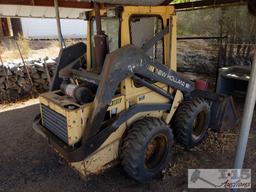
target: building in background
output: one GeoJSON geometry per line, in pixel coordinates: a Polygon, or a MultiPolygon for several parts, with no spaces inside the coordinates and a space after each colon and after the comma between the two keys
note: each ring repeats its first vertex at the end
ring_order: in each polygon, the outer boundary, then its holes
{"type": "MultiPolygon", "coordinates": [[[[56,39],[58,38],[56,20],[54,19],[29,18],[28,18],[21,18],[21,24],[24,38],[37,39],[56,39]]],[[[86,31],[87,24],[86,26],[86,21],[77,19],[61,19],[62,34],[65,39],[84,38],[86,37],[86,31]]]]}
{"type": "MultiPolygon", "coordinates": [[[[34,6],[18,5],[0,5],[0,15],[3,19],[0,19],[1,24],[0,27],[0,37],[7,36],[15,36],[22,35],[26,38],[37,39],[58,39],[57,31],[57,27],[55,17],[55,11],[54,7],[41,6],[39,7],[34,6]]],[[[62,31],[64,38],[86,38],[86,21],[79,19],[79,14],[82,12],[87,11],[90,9],[72,8],[68,8],[61,7],[59,10],[60,14],[62,31]]]]}

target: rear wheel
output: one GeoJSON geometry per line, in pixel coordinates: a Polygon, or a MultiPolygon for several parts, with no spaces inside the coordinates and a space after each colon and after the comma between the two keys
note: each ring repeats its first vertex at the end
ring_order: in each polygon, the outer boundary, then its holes
{"type": "Polygon", "coordinates": [[[124,169],[131,177],[140,182],[144,182],[152,179],[158,175],[168,164],[171,158],[171,150],[173,142],[173,135],[171,130],[168,125],[161,120],[160,119],[148,117],[138,121],[132,126],[123,142],[121,154],[121,163],[124,169]]]}
{"type": "Polygon", "coordinates": [[[199,98],[195,98],[195,99],[189,101],[185,101],[178,109],[174,118],[173,125],[175,138],[177,142],[184,146],[186,149],[190,149],[196,146],[202,142],[207,135],[208,125],[209,125],[210,111],[210,107],[208,103],[203,99],[199,98]]]}

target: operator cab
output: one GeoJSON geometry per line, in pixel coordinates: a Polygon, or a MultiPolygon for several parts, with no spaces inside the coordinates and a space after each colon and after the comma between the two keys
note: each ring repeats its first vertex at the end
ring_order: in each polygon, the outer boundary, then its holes
{"type": "MultiPolygon", "coordinates": [[[[100,11],[101,15],[101,22],[102,30],[106,36],[107,48],[107,53],[111,53],[119,48],[124,46],[128,44],[132,44],[136,46],[141,48],[157,34],[163,31],[166,26],[169,25],[169,17],[166,22],[161,12],[153,14],[150,11],[143,14],[136,14],[137,11],[128,6],[129,7],[120,8],[120,7],[104,9],[100,11]],[[131,12],[128,18],[123,16],[122,13],[127,11],[131,12]]],[[[87,53],[87,68],[92,70],[92,72],[95,67],[95,59],[97,55],[95,51],[96,47],[95,40],[95,36],[97,33],[97,26],[95,16],[95,11],[91,11],[88,15],[88,28],[87,35],[88,33],[87,45],[90,45],[89,50],[87,53]]],[[[167,40],[167,36],[160,40],[155,43],[150,49],[146,51],[147,55],[152,59],[157,61],[160,63],[165,64],[168,62],[166,58],[170,56],[165,54],[165,46],[168,50],[167,40]]]]}

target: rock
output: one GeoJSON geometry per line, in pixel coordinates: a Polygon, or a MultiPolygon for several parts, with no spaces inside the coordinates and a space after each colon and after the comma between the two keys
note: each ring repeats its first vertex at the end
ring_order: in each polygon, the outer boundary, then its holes
{"type": "Polygon", "coordinates": [[[47,56],[42,60],[46,61],[49,60],[49,57],[47,56]]]}
{"type": "Polygon", "coordinates": [[[31,85],[25,85],[27,86],[23,86],[24,93],[25,92],[27,93],[31,91],[31,85]]]}
{"type": "Polygon", "coordinates": [[[34,62],[34,66],[37,67],[43,67],[43,63],[36,61],[38,62],[34,62]]]}
{"type": "Polygon", "coordinates": [[[5,72],[2,70],[0,70],[0,76],[5,76],[5,72]]]}
{"type": "Polygon", "coordinates": [[[19,86],[23,86],[27,84],[27,82],[25,78],[19,78],[17,82],[19,86]]]}
{"type": "Polygon", "coordinates": [[[4,66],[0,66],[0,76],[4,76],[5,75],[5,71],[4,66]]]}
{"type": "Polygon", "coordinates": [[[40,75],[37,73],[35,73],[30,76],[34,79],[40,79],[40,75]]]}
{"type": "Polygon", "coordinates": [[[8,87],[8,89],[12,89],[15,90],[19,89],[18,85],[16,84],[9,84],[8,87]]]}
{"type": "Polygon", "coordinates": [[[35,78],[34,82],[42,85],[45,84],[45,80],[40,78],[36,79],[35,78]]]}
{"type": "Polygon", "coordinates": [[[24,73],[22,69],[21,71],[21,68],[19,68],[15,71],[14,72],[15,74],[19,76],[24,77],[24,73]]]}
{"type": "Polygon", "coordinates": [[[0,84],[4,83],[5,79],[5,77],[0,77],[0,84]]]}
{"type": "Polygon", "coordinates": [[[48,65],[56,65],[56,61],[52,59],[49,59],[44,62],[48,65]]]}
{"type": "Polygon", "coordinates": [[[13,74],[9,68],[5,68],[6,74],[9,76],[13,75],[13,74]]]}
{"type": "Polygon", "coordinates": [[[0,92],[0,101],[7,101],[8,99],[8,95],[6,93],[2,92],[0,92]]]}
{"type": "Polygon", "coordinates": [[[13,72],[15,72],[17,69],[18,68],[17,65],[11,64],[7,66],[9,67],[9,69],[13,72]]]}
{"type": "Polygon", "coordinates": [[[48,79],[48,77],[46,73],[42,73],[41,76],[41,78],[46,79],[48,79]]]}
{"type": "Polygon", "coordinates": [[[5,85],[2,83],[0,83],[0,87],[1,91],[3,89],[5,89],[5,85]]]}
{"type": "Polygon", "coordinates": [[[32,66],[31,69],[31,73],[33,73],[33,74],[38,72],[35,66],[32,66]]]}
{"type": "Polygon", "coordinates": [[[48,90],[49,89],[49,85],[45,83],[43,86],[44,91],[45,90],[48,90]]]}
{"type": "Polygon", "coordinates": [[[44,67],[37,67],[36,70],[37,68],[38,72],[45,72],[45,71],[44,67]]]}
{"type": "Polygon", "coordinates": [[[19,98],[19,93],[18,95],[17,89],[9,89],[9,95],[11,100],[15,100],[19,98]]]}
{"type": "Polygon", "coordinates": [[[8,82],[13,83],[15,83],[17,81],[16,77],[12,76],[11,75],[8,79],[8,82]]]}

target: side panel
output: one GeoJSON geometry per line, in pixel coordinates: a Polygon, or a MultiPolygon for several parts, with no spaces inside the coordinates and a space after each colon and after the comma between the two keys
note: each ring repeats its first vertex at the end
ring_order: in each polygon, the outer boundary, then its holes
{"type": "Polygon", "coordinates": [[[112,165],[111,162],[113,162],[113,160],[117,159],[119,151],[119,145],[123,134],[126,129],[126,125],[124,122],[116,131],[112,133],[106,141],[100,146],[98,150],[97,150],[83,161],[70,163],[72,164],[70,165],[77,170],[81,176],[87,176],[93,174],[98,174],[100,173],[112,165]]]}
{"type": "MultiPolygon", "coordinates": [[[[50,93],[46,93],[39,97],[40,103],[56,113],[62,115],[66,120],[67,124],[65,128],[67,132],[67,136],[68,142],[67,144],[71,146],[77,143],[81,138],[84,131],[84,128],[90,116],[91,108],[91,103],[80,106],[78,104],[74,103],[68,99],[67,100],[65,96],[59,96],[53,92],[48,92],[50,93]],[[77,109],[70,110],[64,106],[69,106],[67,105],[77,105],[77,109]]],[[[116,96],[112,101],[111,105],[109,106],[107,111],[109,116],[106,118],[111,118],[112,115],[118,114],[125,110],[125,101],[124,96],[116,96]]],[[[41,109],[42,119],[42,123],[44,126],[44,114],[43,116],[42,111],[41,109]]],[[[55,120],[58,121],[57,116],[56,115],[55,120]]],[[[53,121],[54,125],[57,125],[54,123],[53,121]]]]}
{"type": "MultiPolygon", "coordinates": [[[[55,112],[54,113],[62,115],[65,119],[67,123],[66,127],[62,128],[66,130],[67,138],[67,144],[72,146],[73,145],[77,143],[81,138],[82,132],[83,134],[84,127],[89,117],[91,109],[91,105],[87,104],[80,108],[72,110],[70,110],[53,101],[45,96],[54,97],[54,93],[50,92],[45,94],[39,98],[41,105],[47,106],[46,107],[50,110],[54,111],[55,112]]],[[[44,118],[45,114],[43,114],[41,109],[42,119],[42,124],[45,125],[44,118]]],[[[71,102],[65,101],[65,105],[74,104],[71,102]]],[[[55,121],[59,121],[56,114],[55,121]]],[[[47,120],[49,123],[49,118],[47,120]]]]}
{"type": "MultiPolygon", "coordinates": [[[[147,93],[153,93],[153,95],[155,95],[160,96],[154,101],[155,100],[150,100],[150,102],[159,103],[167,102],[168,100],[164,97],[154,92],[146,87],[139,87],[139,88],[134,85],[134,81],[130,78],[126,78],[123,82],[123,85],[121,89],[122,94],[125,95],[126,99],[126,100],[135,97],[140,96],[147,93]]],[[[164,90],[167,90],[167,85],[165,85],[161,83],[156,83],[154,84],[164,90]]]]}

